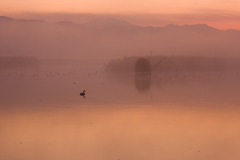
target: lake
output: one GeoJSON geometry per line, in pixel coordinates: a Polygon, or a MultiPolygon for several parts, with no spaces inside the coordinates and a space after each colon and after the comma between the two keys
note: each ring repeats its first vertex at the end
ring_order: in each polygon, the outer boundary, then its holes
{"type": "Polygon", "coordinates": [[[240,119],[239,96],[240,89],[238,72],[210,73],[152,73],[150,78],[142,77],[137,79],[134,73],[109,74],[105,72],[102,66],[84,68],[73,66],[67,66],[57,67],[52,66],[32,69],[12,69],[1,71],[0,100],[0,160],[7,160],[80,160],[157,160],[161,159],[168,160],[240,160],[240,119]],[[149,83],[146,88],[138,88],[137,82],[141,84],[149,83]],[[81,97],[79,93],[86,89],[86,98],[81,97]]]}

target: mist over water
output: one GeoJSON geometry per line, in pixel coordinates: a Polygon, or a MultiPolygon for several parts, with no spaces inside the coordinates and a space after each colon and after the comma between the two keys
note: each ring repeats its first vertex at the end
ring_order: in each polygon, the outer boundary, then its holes
{"type": "MultiPolygon", "coordinates": [[[[146,89],[137,89],[136,72],[117,72],[113,73],[106,70],[107,62],[98,63],[94,61],[52,60],[41,60],[39,67],[13,68],[1,70],[1,114],[0,122],[1,132],[0,159],[34,159],[38,160],[63,159],[87,159],[91,160],[104,159],[177,159],[196,159],[200,160],[213,159],[229,159],[236,160],[240,157],[239,152],[240,143],[239,138],[239,96],[239,72],[235,71],[213,72],[165,72],[151,71],[150,86],[146,89]],[[86,89],[86,98],[81,97],[79,93],[86,89]]],[[[140,85],[144,85],[145,81],[141,81],[140,85]]]]}
{"type": "MultiPolygon", "coordinates": [[[[175,48],[168,50],[171,46],[168,42],[162,49],[155,40],[159,35],[151,37],[155,34],[148,34],[142,37],[143,30],[138,34],[130,35],[134,43],[125,42],[129,37],[129,24],[124,22],[120,28],[119,22],[106,32],[105,25],[100,26],[102,33],[92,29],[89,38],[82,30],[75,36],[75,29],[67,30],[65,25],[59,28],[52,24],[43,24],[39,22],[29,25],[21,21],[23,29],[25,25],[32,29],[24,32],[32,32],[39,31],[38,24],[42,25],[42,34],[30,35],[26,37],[27,41],[20,41],[23,31],[17,36],[11,32],[1,32],[13,46],[1,44],[0,71],[0,160],[7,160],[53,160],[76,159],[99,160],[143,160],[147,159],[154,160],[164,159],[169,160],[210,160],[214,159],[223,160],[227,159],[236,160],[240,159],[240,149],[239,128],[240,122],[239,113],[240,77],[238,53],[239,49],[234,40],[239,37],[232,38],[232,50],[228,50],[227,46],[221,46],[222,51],[218,53],[207,47],[212,45],[203,42],[194,47],[194,43],[200,39],[194,41],[187,50],[182,49],[174,56],[169,54],[187,45],[171,37],[166,33],[176,36],[179,30],[183,31],[185,27],[168,26],[164,33],[167,42],[173,41],[175,48]],[[157,48],[158,53],[165,54],[147,54],[142,51],[150,46],[157,48]],[[134,41],[140,37],[148,41],[150,45],[142,45],[143,41],[134,41]],[[79,95],[82,90],[86,90],[85,98],[79,95]],[[224,55],[225,50],[232,51],[230,56],[224,55]],[[20,39],[10,39],[11,34],[20,39]],[[209,51],[201,56],[198,52],[209,51]],[[99,36],[104,38],[99,43],[99,36]],[[206,46],[202,51],[199,46],[206,46]],[[49,33],[51,38],[46,38],[49,33]],[[124,34],[116,34],[117,31],[124,34]],[[172,33],[174,27],[176,32],[172,33]],[[107,38],[104,33],[108,33],[107,38]],[[138,50],[142,50],[138,55],[138,50]],[[83,35],[84,39],[79,35],[83,35]],[[182,53],[186,51],[186,55],[182,53]]],[[[221,37],[229,37],[228,32],[221,32],[221,37]]],[[[222,44],[227,38],[220,42],[215,39],[214,44],[222,44]]],[[[87,26],[94,26],[98,22],[94,21],[87,26]]],[[[209,28],[201,25],[200,29],[205,28],[209,34],[209,28]]],[[[188,28],[187,30],[196,33],[196,28],[192,30],[188,28]]],[[[218,35],[219,31],[214,30],[214,34],[218,35]]],[[[8,27],[1,26],[2,31],[8,27]]],[[[187,36],[188,42],[193,39],[187,36]]],[[[1,42],[8,43],[1,38],[1,42]]],[[[12,28],[18,26],[12,24],[12,28]]]]}
{"type": "MultiPolygon", "coordinates": [[[[211,58],[209,63],[205,63],[202,67],[200,62],[194,62],[194,66],[185,62],[181,62],[177,65],[174,57],[167,57],[165,61],[161,62],[158,67],[154,69],[154,60],[158,62],[157,57],[150,61],[152,69],[148,73],[134,72],[134,66],[138,57],[131,57],[122,59],[109,61],[102,59],[79,60],[61,59],[36,59],[38,64],[29,66],[2,68],[0,73],[1,79],[1,92],[0,92],[2,108],[8,108],[3,105],[19,105],[23,104],[30,105],[52,104],[54,105],[91,103],[102,104],[159,104],[168,103],[172,104],[177,103],[211,103],[215,105],[219,105],[224,103],[239,104],[238,94],[240,85],[238,83],[240,76],[240,71],[232,63],[230,66],[231,61],[222,68],[220,68],[219,64],[213,65],[213,61],[218,61],[214,58],[211,58]],[[86,99],[80,97],[79,93],[86,89],[86,99]],[[182,66],[184,64],[187,66],[182,66]],[[213,66],[208,66],[210,64],[213,66]]],[[[200,57],[192,58],[200,60],[200,57]]],[[[20,61],[18,58],[12,61],[20,61]]],[[[203,59],[205,62],[208,58],[203,59]]]]}

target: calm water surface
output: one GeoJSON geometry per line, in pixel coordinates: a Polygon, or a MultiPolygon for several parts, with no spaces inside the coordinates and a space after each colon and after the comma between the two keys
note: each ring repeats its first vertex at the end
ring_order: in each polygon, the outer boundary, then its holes
{"type": "Polygon", "coordinates": [[[68,69],[59,71],[54,68],[50,68],[31,71],[27,70],[1,72],[1,89],[0,94],[1,98],[0,123],[0,160],[127,160],[157,160],[161,159],[168,160],[240,160],[240,127],[239,91],[238,78],[228,79],[226,75],[212,77],[200,75],[199,79],[188,73],[183,77],[170,74],[163,76],[156,74],[152,74],[150,88],[140,92],[135,83],[134,74],[116,75],[108,75],[100,70],[94,69],[88,72],[68,69]],[[85,99],[78,95],[83,89],[87,90],[85,99]]]}

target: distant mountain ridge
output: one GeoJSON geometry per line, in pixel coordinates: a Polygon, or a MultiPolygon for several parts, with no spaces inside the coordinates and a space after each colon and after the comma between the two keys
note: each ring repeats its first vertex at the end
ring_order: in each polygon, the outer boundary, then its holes
{"type": "Polygon", "coordinates": [[[0,16],[0,21],[10,21],[15,20],[9,17],[4,16],[0,16]]]}
{"type": "Polygon", "coordinates": [[[94,19],[90,21],[87,23],[86,24],[87,26],[96,27],[107,27],[105,26],[110,27],[125,27],[136,26],[124,20],[115,19],[109,18],[108,19],[104,18],[106,19],[94,19]]]}
{"type": "Polygon", "coordinates": [[[239,43],[240,37],[240,31],[234,30],[220,30],[206,24],[184,25],[179,25],[171,24],[160,27],[144,26],[133,24],[124,20],[110,18],[100,19],[95,19],[83,24],[72,21],[61,21],[53,23],[47,22],[43,20],[21,20],[8,17],[0,16],[0,56],[33,56],[42,58],[71,58],[92,57],[101,56],[111,58],[115,58],[115,56],[133,56],[146,55],[151,50],[158,55],[188,55],[221,56],[226,56],[230,55],[235,56],[240,56],[240,47],[239,43]]]}
{"type": "Polygon", "coordinates": [[[12,21],[13,22],[46,22],[44,20],[40,20],[28,19],[14,19],[10,17],[4,16],[0,16],[0,22],[12,21]]]}
{"type": "MultiPolygon", "coordinates": [[[[206,24],[202,24],[184,25],[168,24],[164,26],[160,27],[161,26],[157,27],[147,26],[137,25],[124,20],[111,18],[97,18],[95,19],[89,21],[89,22],[81,24],[73,21],[66,20],[60,21],[58,21],[54,24],[67,25],[84,25],[90,27],[98,28],[102,28],[106,27],[107,28],[112,27],[110,28],[117,27],[149,27],[157,29],[175,29],[179,28],[186,29],[192,29],[215,30],[220,30],[206,24]]],[[[46,22],[43,20],[25,19],[14,19],[10,17],[4,16],[0,16],[0,21],[9,21],[36,22],[46,22]]],[[[236,31],[238,30],[234,30],[232,31],[236,31]]]]}

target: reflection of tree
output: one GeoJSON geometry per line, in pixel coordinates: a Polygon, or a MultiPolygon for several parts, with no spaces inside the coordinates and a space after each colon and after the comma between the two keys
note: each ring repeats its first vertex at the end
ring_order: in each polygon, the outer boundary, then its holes
{"type": "Polygon", "coordinates": [[[147,59],[143,58],[141,58],[137,60],[135,66],[135,87],[136,87],[138,91],[146,91],[150,88],[151,84],[151,67],[150,63],[147,59]]]}
{"type": "Polygon", "coordinates": [[[135,86],[138,91],[143,92],[149,90],[151,85],[151,73],[149,72],[136,72],[135,75],[135,86]]]}
{"type": "Polygon", "coordinates": [[[239,60],[235,60],[235,63],[231,64],[233,66],[227,66],[233,61],[230,59],[226,59],[218,57],[189,56],[171,56],[167,57],[163,56],[156,56],[149,58],[143,58],[135,56],[131,57],[126,57],[122,59],[113,60],[108,63],[105,70],[109,73],[116,73],[114,74],[124,73],[127,78],[129,75],[125,73],[134,73],[135,77],[134,82],[135,82],[135,86],[138,91],[147,91],[151,86],[151,80],[161,77],[164,80],[160,83],[169,81],[173,82],[175,79],[175,82],[185,81],[192,77],[196,79],[199,75],[203,75],[204,72],[206,76],[210,72],[214,73],[223,71],[229,68],[226,67],[232,67],[239,68],[239,60]]]}

